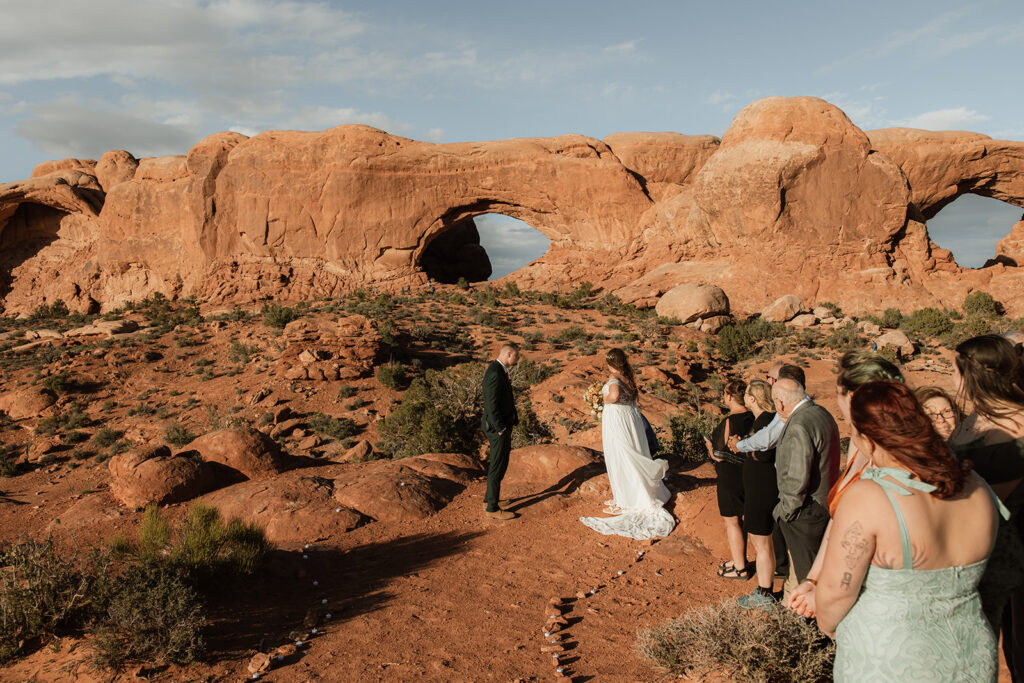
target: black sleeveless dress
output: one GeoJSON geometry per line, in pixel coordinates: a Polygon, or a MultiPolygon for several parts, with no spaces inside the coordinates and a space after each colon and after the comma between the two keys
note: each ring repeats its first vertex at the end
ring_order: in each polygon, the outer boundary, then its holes
{"type": "MultiPolygon", "coordinates": [[[[738,517],[742,515],[744,510],[744,499],[742,465],[724,461],[714,463],[717,476],[717,498],[720,515],[724,517],[738,517]]],[[[713,450],[729,450],[725,438],[726,426],[728,420],[730,435],[743,436],[747,434],[754,419],[752,413],[746,412],[726,416],[719,424],[711,435],[713,450]]]]}
{"type": "MultiPolygon", "coordinates": [[[[773,447],[767,450],[748,453],[742,468],[742,478],[744,494],[743,527],[747,533],[762,536],[772,535],[774,525],[773,511],[778,501],[778,491],[775,464],[775,449],[773,447]]],[[[765,412],[755,419],[749,433],[753,434],[769,424],[775,418],[775,413],[765,412]]]]}

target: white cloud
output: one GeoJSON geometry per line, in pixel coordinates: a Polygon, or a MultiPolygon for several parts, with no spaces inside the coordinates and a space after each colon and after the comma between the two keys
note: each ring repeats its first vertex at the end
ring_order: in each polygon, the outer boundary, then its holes
{"type": "Polygon", "coordinates": [[[970,126],[989,120],[990,117],[980,114],[976,111],[965,107],[928,111],[913,117],[900,124],[907,127],[931,130],[966,130],[970,126]]]}
{"type": "Polygon", "coordinates": [[[304,130],[322,130],[346,124],[362,124],[372,126],[390,133],[406,132],[412,130],[410,126],[380,112],[363,112],[353,108],[334,108],[322,106],[313,106],[305,109],[283,121],[281,127],[289,129],[304,130]]]}
{"type": "Polygon", "coordinates": [[[126,149],[138,157],[185,153],[198,139],[196,132],[156,121],[102,109],[94,103],[69,98],[60,101],[34,106],[32,110],[35,117],[17,122],[15,132],[48,154],[58,157],[82,157],[97,158],[110,149],[126,149]]]}
{"type": "Polygon", "coordinates": [[[427,140],[434,142],[441,142],[444,138],[444,132],[442,128],[436,127],[430,129],[426,131],[425,136],[427,140]]]}
{"type": "Polygon", "coordinates": [[[253,137],[259,134],[261,131],[257,129],[249,127],[233,125],[228,128],[229,131],[239,133],[248,137],[253,137]]]}
{"type": "Polygon", "coordinates": [[[712,105],[724,105],[733,102],[736,98],[735,94],[723,91],[716,91],[705,98],[704,103],[712,105]]]}
{"type": "Polygon", "coordinates": [[[617,54],[631,54],[635,52],[638,44],[638,40],[630,40],[617,44],[608,46],[603,49],[604,53],[617,54]]]}

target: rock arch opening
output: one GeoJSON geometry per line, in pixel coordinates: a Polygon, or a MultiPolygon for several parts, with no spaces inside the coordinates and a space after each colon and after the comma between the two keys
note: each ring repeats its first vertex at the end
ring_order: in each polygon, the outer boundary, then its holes
{"type": "Polygon", "coordinates": [[[0,223],[0,296],[5,296],[10,290],[16,275],[16,269],[59,239],[62,220],[68,215],[65,211],[49,206],[31,202],[20,203],[7,220],[0,223]]]}
{"type": "Polygon", "coordinates": [[[932,242],[951,252],[959,267],[977,269],[999,261],[1010,266],[1024,266],[1020,256],[1015,253],[1020,251],[1020,244],[1016,250],[1007,247],[1016,232],[1019,242],[1024,228],[1024,209],[1002,201],[974,194],[964,194],[945,206],[933,217],[927,221],[927,231],[932,242]]]}
{"type": "Polygon", "coordinates": [[[497,279],[525,267],[545,254],[550,246],[550,239],[540,231],[521,220],[500,214],[492,214],[479,215],[476,220],[480,236],[480,241],[490,258],[492,269],[490,279],[497,279]]]}
{"type": "Polygon", "coordinates": [[[453,284],[464,278],[471,283],[500,278],[529,264],[546,253],[550,242],[548,237],[522,220],[495,213],[484,213],[460,219],[434,237],[425,248],[419,264],[429,278],[440,283],[453,284]]]}

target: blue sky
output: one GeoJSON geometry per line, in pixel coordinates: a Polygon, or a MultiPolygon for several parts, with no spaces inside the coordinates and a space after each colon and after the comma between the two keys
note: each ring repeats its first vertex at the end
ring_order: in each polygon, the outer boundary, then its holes
{"type": "Polygon", "coordinates": [[[137,156],[181,153],[210,133],[230,129],[250,134],[269,129],[318,130],[345,123],[366,123],[405,137],[444,142],[580,133],[600,138],[617,131],[664,131],[721,135],[743,105],[766,95],[814,95],[838,104],[863,129],[900,125],[977,131],[999,138],[1024,140],[1024,90],[1020,73],[1024,26],[1024,4],[1017,0],[984,0],[972,3],[934,2],[608,2],[604,0],[433,1],[152,0],[0,0],[0,183],[26,178],[39,160],[72,156],[96,158],[109,149],[125,148],[137,156]]]}

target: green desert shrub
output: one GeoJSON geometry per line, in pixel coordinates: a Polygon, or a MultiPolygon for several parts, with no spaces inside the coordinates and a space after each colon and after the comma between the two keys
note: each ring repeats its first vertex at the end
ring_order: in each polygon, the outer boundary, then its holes
{"type": "Polygon", "coordinates": [[[932,307],[925,307],[914,312],[902,322],[901,328],[909,334],[921,339],[938,337],[954,330],[954,322],[947,313],[932,307]]]}
{"type": "Polygon", "coordinates": [[[21,654],[28,648],[43,643],[61,634],[78,630],[88,622],[103,599],[107,584],[107,561],[104,555],[94,552],[85,563],[79,563],[77,556],[63,556],[49,539],[44,541],[32,540],[9,545],[0,556],[0,664],[21,654]]]}
{"type": "Polygon", "coordinates": [[[643,630],[638,634],[637,649],[643,656],[668,673],[694,680],[710,678],[770,683],[831,681],[835,647],[831,640],[821,634],[814,623],[806,621],[790,610],[777,606],[768,612],[742,609],[733,598],[721,603],[693,609],[681,617],[669,621],[661,626],[643,630]]]}
{"type": "Polygon", "coordinates": [[[549,365],[522,358],[510,372],[510,378],[514,385],[524,388],[538,384],[542,382],[556,372],[555,368],[549,365]]]}
{"type": "Polygon", "coordinates": [[[726,325],[720,329],[716,337],[715,346],[722,358],[730,362],[735,362],[752,357],[757,351],[760,342],[767,341],[784,335],[786,331],[784,323],[769,322],[759,318],[734,322],[726,325]]]}
{"type": "Polygon", "coordinates": [[[295,309],[275,303],[268,303],[263,306],[261,310],[261,315],[263,323],[269,327],[278,329],[282,329],[289,323],[297,319],[299,314],[295,309]]]}
{"type": "Polygon", "coordinates": [[[192,432],[187,428],[179,423],[173,422],[166,427],[165,432],[165,442],[170,445],[181,448],[197,438],[197,435],[192,432]]]}
{"type": "Polygon", "coordinates": [[[118,578],[118,588],[99,621],[91,646],[95,663],[106,669],[121,670],[130,662],[189,664],[204,650],[202,631],[206,624],[202,598],[183,575],[173,567],[156,564],[129,565],[118,578]]]}
{"type": "Polygon", "coordinates": [[[10,444],[2,444],[0,447],[0,477],[10,477],[15,475],[18,470],[18,464],[16,458],[16,450],[14,446],[10,444]]]}
{"type": "Polygon", "coordinates": [[[987,318],[994,318],[1000,316],[1002,311],[1000,306],[991,295],[981,290],[978,290],[970,293],[966,296],[962,306],[963,313],[967,316],[974,314],[987,318]]]}
{"type": "Polygon", "coordinates": [[[308,422],[311,429],[321,435],[336,440],[343,440],[355,435],[359,429],[354,421],[348,418],[337,418],[328,416],[321,413],[315,413],[310,416],[308,422]]]}
{"type": "Polygon", "coordinates": [[[700,411],[696,411],[673,416],[669,422],[670,441],[666,451],[690,463],[702,463],[709,459],[706,444],[703,435],[710,435],[716,425],[716,420],[713,415],[700,411]]]}
{"type": "Polygon", "coordinates": [[[403,387],[406,381],[406,375],[407,369],[405,365],[401,363],[392,362],[381,366],[377,370],[375,375],[377,380],[381,385],[391,389],[399,389],[403,387]]]}

